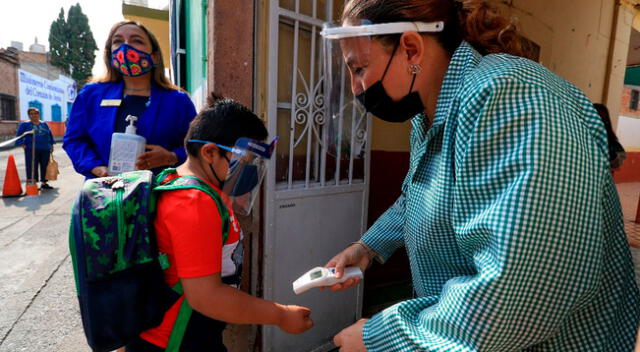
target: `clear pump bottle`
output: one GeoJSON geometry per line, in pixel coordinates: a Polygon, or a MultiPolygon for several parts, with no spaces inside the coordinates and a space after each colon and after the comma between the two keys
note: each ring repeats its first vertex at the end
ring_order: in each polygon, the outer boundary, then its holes
{"type": "Polygon", "coordinates": [[[125,120],[130,124],[125,128],[125,133],[113,133],[111,143],[108,169],[110,175],[114,175],[125,172],[136,170],[136,161],[139,155],[143,153],[145,149],[146,142],[145,138],[136,134],[136,128],[134,124],[138,119],[138,117],[132,115],[128,115],[125,120]]]}

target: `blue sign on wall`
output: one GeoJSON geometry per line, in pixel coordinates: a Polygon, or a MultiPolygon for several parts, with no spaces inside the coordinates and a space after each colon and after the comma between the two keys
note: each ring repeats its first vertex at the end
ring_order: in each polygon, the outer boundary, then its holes
{"type": "Polygon", "coordinates": [[[19,96],[21,116],[21,120],[28,120],[27,113],[27,109],[31,106],[29,102],[35,102],[39,105],[33,105],[40,109],[41,116],[41,120],[46,121],[62,121],[69,113],[67,103],[73,102],[77,93],[75,83],[71,78],[61,75],[57,79],[53,81],[29,72],[22,70],[18,70],[19,74],[19,96]],[[59,118],[56,112],[59,108],[59,118]],[[56,104],[58,108],[54,108],[56,104]]]}

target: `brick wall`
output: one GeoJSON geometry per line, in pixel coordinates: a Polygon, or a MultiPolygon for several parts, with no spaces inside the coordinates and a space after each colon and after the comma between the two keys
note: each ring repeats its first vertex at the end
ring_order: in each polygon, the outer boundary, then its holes
{"type": "Polygon", "coordinates": [[[46,64],[48,61],[48,54],[46,53],[39,53],[27,52],[21,51],[19,55],[20,55],[20,61],[27,62],[33,62],[46,64]]]}
{"type": "Polygon", "coordinates": [[[208,2],[214,5],[209,8],[208,31],[207,53],[208,61],[207,83],[209,92],[223,92],[225,96],[233,99],[249,107],[253,107],[254,74],[253,70],[254,54],[254,21],[253,16],[235,16],[239,13],[246,14],[253,14],[256,1],[251,0],[238,0],[234,1],[208,2]],[[239,33],[242,33],[243,40],[237,40],[239,33]]]}
{"type": "MultiPolygon", "coordinates": [[[[18,77],[19,60],[17,54],[4,49],[0,49],[0,93],[6,94],[16,98],[15,111],[15,119],[18,119],[19,115],[19,104],[17,99],[19,94],[18,77]]],[[[0,136],[5,135],[7,131],[5,131],[6,126],[0,126],[0,136]]],[[[15,133],[14,129],[13,133],[15,133]]]]}
{"type": "Polygon", "coordinates": [[[0,53],[0,93],[8,94],[17,97],[18,93],[18,80],[17,69],[19,68],[18,64],[10,61],[3,57],[2,53],[0,53]]]}
{"type": "Polygon", "coordinates": [[[17,128],[20,122],[21,121],[0,121],[0,141],[2,141],[10,139],[16,134],[17,128]]]}

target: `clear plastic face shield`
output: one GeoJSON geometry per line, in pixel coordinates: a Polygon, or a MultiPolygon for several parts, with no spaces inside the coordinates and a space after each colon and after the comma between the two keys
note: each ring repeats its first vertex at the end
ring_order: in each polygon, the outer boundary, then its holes
{"type": "Polygon", "coordinates": [[[207,143],[214,144],[224,150],[232,152],[232,156],[229,160],[229,170],[225,178],[221,187],[223,192],[229,197],[235,214],[245,216],[250,214],[254,202],[259,191],[260,185],[265,175],[268,162],[274,151],[279,137],[275,137],[272,142],[268,144],[247,138],[242,138],[238,139],[233,147],[229,147],[208,141],[193,139],[187,142],[207,143]]]}
{"type": "Polygon", "coordinates": [[[241,138],[237,141],[232,149],[232,157],[229,163],[229,170],[222,189],[229,197],[232,203],[233,209],[236,214],[245,216],[250,213],[266,171],[268,161],[273,153],[277,144],[278,136],[269,144],[264,143],[247,138],[241,138]]]}
{"type": "MultiPolygon", "coordinates": [[[[326,116],[330,116],[331,128],[346,114],[364,114],[365,108],[356,97],[363,93],[369,86],[382,78],[382,71],[375,77],[367,76],[369,67],[373,66],[384,69],[389,60],[388,55],[380,55],[380,50],[372,50],[373,36],[399,34],[409,31],[415,31],[420,33],[439,32],[443,30],[444,22],[399,22],[375,24],[368,20],[357,20],[343,23],[345,24],[326,23],[321,33],[323,40],[324,82],[326,102],[326,116]]],[[[339,128],[333,128],[333,135],[340,135],[339,128]]]]}

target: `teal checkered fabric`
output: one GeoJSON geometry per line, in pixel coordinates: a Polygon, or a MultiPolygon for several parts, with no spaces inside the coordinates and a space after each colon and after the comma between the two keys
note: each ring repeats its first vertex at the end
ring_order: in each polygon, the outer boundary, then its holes
{"type": "Polygon", "coordinates": [[[453,56],[441,90],[432,126],[423,114],[412,119],[410,167],[398,199],[361,239],[385,261],[396,249],[404,246],[409,257],[416,298],[396,304],[374,316],[364,325],[363,338],[369,351],[632,351],[640,316],[640,295],[635,283],[630,251],[625,239],[620,203],[609,169],[606,132],[590,101],[574,86],[532,61],[503,54],[482,56],[467,43],[462,43],[453,56]]]}

